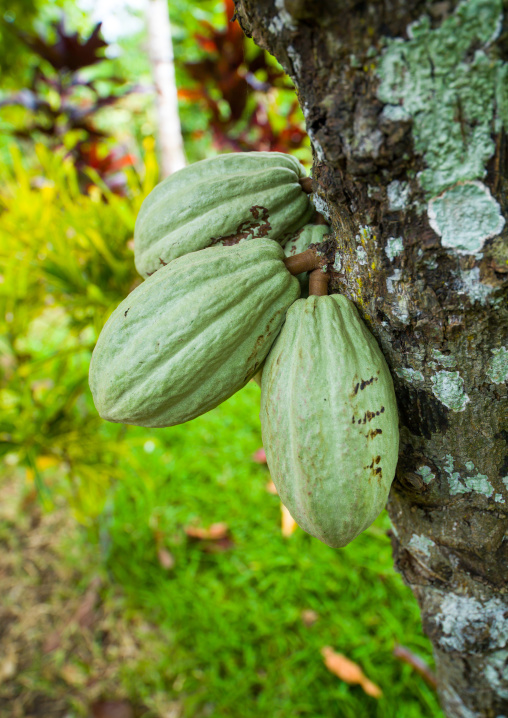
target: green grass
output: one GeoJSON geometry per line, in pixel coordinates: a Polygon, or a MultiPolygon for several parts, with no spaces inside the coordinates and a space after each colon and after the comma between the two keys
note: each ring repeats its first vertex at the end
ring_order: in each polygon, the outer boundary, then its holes
{"type": "Polygon", "coordinates": [[[112,578],[122,585],[132,606],[140,607],[172,637],[160,659],[137,668],[135,676],[124,675],[134,699],[141,700],[158,690],[184,705],[184,717],[212,716],[218,718],[289,718],[295,716],[355,718],[417,718],[442,716],[435,695],[418,675],[392,657],[393,646],[400,642],[431,662],[430,644],[421,631],[418,608],[412,594],[393,570],[386,514],[345,549],[333,550],[298,530],[289,538],[281,537],[279,499],[266,491],[269,471],[251,461],[251,454],[262,444],[258,419],[259,389],[252,383],[220,407],[188,424],[163,430],[128,428],[122,437],[112,425],[103,424],[104,437],[115,436],[123,445],[122,471],[124,479],[115,483],[97,525],[102,554],[112,578]],[[379,701],[365,695],[360,687],[347,685],[328,672],[319,651],[327,644],[360,664],[367,676],[382,688],[384,695],[379,701]],[[203,546],[186,538],[183,527],[193,522],[206,526],[222,520],[228,523],[235,546],[221,553],[204,553],[203,546]],[[173,554],[176,566],[168,572],[157,561],[157,541],[173,554]],[[319,613],[318,621],[307,628],[300,615],[307,608],[319,613]]]}

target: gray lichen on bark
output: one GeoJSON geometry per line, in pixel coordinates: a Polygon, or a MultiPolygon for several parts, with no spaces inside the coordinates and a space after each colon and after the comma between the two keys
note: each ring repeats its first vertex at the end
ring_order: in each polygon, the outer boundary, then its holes
{"type": "Polygon", "coordinates": [[[294,81],[313,148],[314,203],[331,221],[335,238],[324,246],[332,276],[331,291],[344,293],[353,300],[381,346],[392,371],[399,405],[401,438],[399,464],[388,507],[392,521],[395,564],[419,601],[424,628],[434,644],[442,705],[448,716],[495,718],[508,712],[508,543],[506,536],[508,521],[508,224],[508,6],[499,0],[464,0],[460,2],[317,0],[236,0],[237,15],[244,31],[279,60],[294,81]]]}

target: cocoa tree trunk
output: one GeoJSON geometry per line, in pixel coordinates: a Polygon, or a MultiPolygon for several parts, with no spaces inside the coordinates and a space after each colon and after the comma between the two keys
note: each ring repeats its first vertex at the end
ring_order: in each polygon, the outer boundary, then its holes
{"type": "Polygon", "coordinates": [[[388,507],[392,522],[395,565],[419,601],[424,628],[434,646],[441,703],[448,716],[467,718],[508,716],[508,542],[506,538],[508,507],[508,301],[508,149],[508,7],[498,0],[355,2],[351,0],[236,0],[236,14],[246,34],[278,58],[295,84],[313,147],[314,204],[330,219],[335,238],[325,246],[332,271],[331,292],[341,292],[353,300],[384,351],[394,379],[400,414],[401,444],[399,464],[388,507]]]}

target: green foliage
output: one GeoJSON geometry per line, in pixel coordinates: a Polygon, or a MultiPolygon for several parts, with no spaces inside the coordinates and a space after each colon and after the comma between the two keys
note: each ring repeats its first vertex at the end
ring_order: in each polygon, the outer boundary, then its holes
{"type": "MultiPolygon", "coordinates": [[[[173,637],[156,657],[147,649],[146,665],[124,670],[124,686],[137,704],[162,691],[181,708],[182,717],[249,718],[271,716],[418,718],[441,716],[435,696],[409,667],[396,662],[391,651],[398,641],[430,660],[429,642],[422,636],[416,602],[392,568],[385,515],[347,548],[336,552],[298,530],[289,540],[280,536],[280,501],[265,490],[269,473],[249,459],[261,442],[258,418],[259,390],[252,384],[213,411],[185,425],[156,431],[110,424],[99,419],[88,388],[88,370],[92,348],[111,310],[141,281],[134,269],[131,239],[140,203],[159,179],[152,141],[144,140],[144,175],[128,170],[127,197],[115,196],[94,172],[89,173],[95,184],[83,195],[74,166],[63,154],[36,145],[34,160],[11,148],[0,191],[0,451],[6,463],[24,466],[27,482],[34,481],[49,508],[55,493],[65,494],[78,519],[88,527],[83,539],[136,606],[161,627],[161,635],[173,637]],[[327,644],[361,664],[367,675],[382,687],[385,696],[378,702],[328,673],[319,652],[327,644]],[[223,552],[209,553],[212,546],[188,539],[183,528],[193,525],[207,526],[219,520],[229,524],[232,544],[223,552]],[[164,570],[157,555],[163,548],[174,556],[174,568],[164,570]],[[308,628],[301,619],[302,610],[314,610],[320,618],[308,628]]],[[[180,87],[188,82],[182,63],[204,58],[193,36],[202,29],[199,20],[224,24],[224,3],[210,0],[194,3],[190,13],[188,0],[170,3],[180,87]]],[[[183,103],[182,113],[189,160],[201,159],[211,152],[211,137],[204,113],[195,112],[195,105],[183,103]]],[[[110,113],[105,129],[122,127],[123,136],[140,140],[154,131],[142,101],[138,107],[124,105],[122,123],[110,113]]],[[[3,5],[2,12],[16,7],[21,29],[29,30],[38,7],[40,22],[47,24],[62,1],[17,0],[3,5]]],[[[282,134],[294,97],[289,90],[266,98],[266,107],[277,136],[282,134]]],[[[34,57],[4,50],[3,67],[11,66],[3,87],[19,87],[34,57]]],[[[129,55],[114,61],[115,73],[132,79],[147,70],[146,56],[128,40],[129,55]]],[[[109,71],[97,64],[94,70],[107,80],[109,71]]],[[[254,51],[249,40],[245,53],[254,51]]]]}
{"type": "Polygon", "coordinates": [[[0,44],[2,51],[0,55],[0,70],[3,85],[18,81],[22,79],[27,66],[26,47],[13,30],[14,24],[21,29],[28,29],[43,3],[42,0],[0,0],[0,44]]]}
{"type": "Polygon", "coordinates": [[[144,196],[152,189],[159,177],[152,144],[147,150],[144,178],[129,173],[129,198],[118,198],[94,176],[96,183],[85,196],[81,193],[75,168],[59,153],[52,153],[41,145],[36,148],[38,165],[26,171],[18,149],[12,149],[13,173],[5,179],[0,196],[0,319],[2,380],[0,395],[0,453],[17,453],[20,461],[38,476],[40,464],[52,457],[70,477],[76,505],[89,504],[100,509],[101,497],[115,469],[119,447],[110,441],[100,441],[100,424],[88,390],[88,368],[92,349],[102,325],[113,307],[139,282],[134,269],[132,252],[128,244],[132,237],[135,218],[144,196]]]}
{"type": "Polygon", "coordinates": [[[182,706],[182,716],[233,718],[316,716],[415,718],[440,715],[436,697],[413,671],[392,658],[393,645],[399,641],[430,659],[429,642],[422,636],[416,602],[393,571],[385,515],[347,548],[336,552],[298,530],[287,540],[280,535],[280,501],[265,490],[269,473],[249,459],[261,442],[258,418],[259,391],[253,383],[215,410],[184,425],[156,431],[101,422],[93,406],[87,380],[91,350],[107,315],[137,282],[129,246],[139,205],[157,179],[153,147],[147,146],[143,179],[129,173],[129,196],[124,199],[96,186],[82,195],[70,161],[37,146],[38,165],[27,170],[18,151],[13,149],[12,173],[4,179],[0,199],[0,315],[1,329],[0,446],[8,464],[21,463],[49,505],[54,492],[65,493],[79,520],[89,526],[85,541],[100,554],[113,579],[123,586],[132,604],[142,609],[172,640],[165,651],[137,666],[134,675],[125,667],[124,685],[137,704],[160,691],[182,706]],[[319,652],[327,644],[359,663],[370,678],[381,686],[385,695],[378,702],[328,673],[319,652]],[[210,545],[188,539],[183,528],[192,525],[207,526],[220,520],[229,524],[232,541],[223,552],[209,553],[210,545]],[[163,548],[174,556],[174,569],[163,569],[157,556],[163,548]],[[306,627],[300,613],[312,609],[320,616],[314,626],[306,627]]]}
{"type": "Polygon", "coordinates": [[[66,16],[72,15],[74,19],[82,16],[73,0],[0,0],[0,45],[2,49],[0,56],[0,73],[2,90],[18,88],[25,85],[33,69],[40,61],[33,52],[29,51],[26,44],[20,39],[20,33],[31,33],[34,29],[46,35],[48,25],[61,18],[64,11],[66,16]]]}
{"type": "Polygon", "coordinates": [[[292,716],[358,718],[420,718],[441,716],[435,695],[410,668],[397,662],[392,654],[394,643],[402,643],[431,661],[429,642],[422,635],[416,601],[393,570],[386,514],[344,550],[332,550],[299,530],[286,540],[280,532],[280,501],[266,491],[269,472],[249,459],[261,441],[258,418],[259,390],[252,382],[223,405],[185,425],[150,431],[130,426],[122,440],[129,453],[124,459],[123,480],[112,487],[98,527],[104,560],[113,577],[124,587],[133,605],[142,608],[173,639],[158,659],[124,678],[133,698],[141,700],[163,690],[169,699],[183,703],[181,716],[213,716],[219,718],[286,718],[292,716]],[[327,672],[319,650],[327,644],[361,664],[366,674],[382,688],[385,697],[377,701],[365,695],[359,687],[350,687],[327,672]],[[187,538],[183,528],[191,525],[208,526],[216,522],[227,522],[233,543],[227,550],[209,553],[210,546],[187,538]],[[169,571],[160,566],[156,553],[162,548],[170,551],[176,564],[169,571]],[[304,610],[314,610],[320,618],[309,628],[301,619],[304,610]]]}

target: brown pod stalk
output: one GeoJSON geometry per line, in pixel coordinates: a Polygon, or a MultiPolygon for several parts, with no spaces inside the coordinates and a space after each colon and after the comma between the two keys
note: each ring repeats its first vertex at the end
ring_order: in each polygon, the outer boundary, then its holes
{"type": "Polygon", "coordinates": [[[314,219],[314,224],[317,225],[327,225],[328,221],[324,215],[318,212],[316,212],[314,219]]]}
{"type": "Polygon", "coordinates": [[[310,177],[300,178],[299,182],[304,192],[308,194],[312,194],[313,191],[312,186],[312,178],[310,177]]]}
{"type": "Polygon", "coordinates": [[[320,269],[315,269],[310,273],[309,284],[309,296],[324,296],[328,295],[328,289],[329,275],[325,273],[320,269]]]}
{"type": "Polygon", "coordinates": [[[313,250],[309,249],[301,253],[285,258],[283,261],[287,269],[292,275],[296,275],[306,271],[314,270],[320,266],[320,260],[317,254],[313,250]]]}

